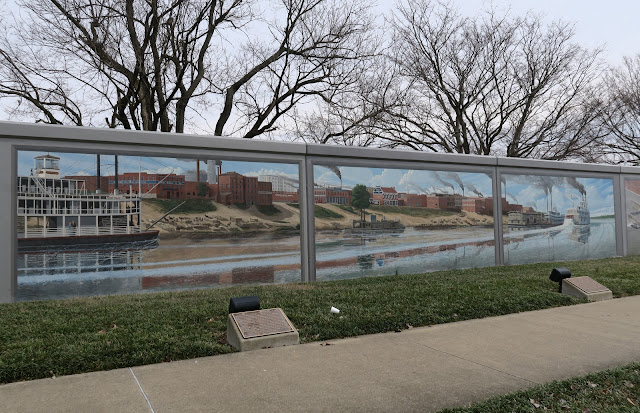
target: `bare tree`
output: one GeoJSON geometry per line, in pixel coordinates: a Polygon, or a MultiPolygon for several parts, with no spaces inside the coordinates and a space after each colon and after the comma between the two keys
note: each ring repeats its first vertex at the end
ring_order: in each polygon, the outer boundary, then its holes
{"type": "Polygon", "coordinates": [[[483,138],[474,139],[474,132],[488,131],[489,125],[483,127],[472,125],[487,115],[481,112],[489,110],[487,95],[492,92],[504,69],[504,54],[513,34],[513,29],[505,21],[477,20],[462,17],[448,4],[417,0],[399,4],[398,14],[394,16],[394,41],[397,53],[391,56],[400,67],[406,83],[414,92],[407,96],[410,100],[402,112],[393,113],[397,120],[390,138],[395,145],[404,145],[417,149],[464,153],[488,153],[487,142],[483,138]]]}
{"type": "Polygon", "coordinates": [[[35,121],[56,124],[71,124],[80,126],[83,124],[82,111],[71,97],[71,93],[67,84],[62,77],[36,69],[42,65],[41,57],[34,49],[27,48],[18,51],[6,38],[1,38],[0,44],[0,96],[13,99],[14,104],[9,113],[11,119],[21,118],[35,111],[37,115],[35,121]]]}
{"type": "Polygon", "coordinates": [[[606,92],[606,96],[603,100],[600,119],[607,134],[604,142],[606,149],[606,159],[615,163],[621,163],[625,162],[635,165],[640,165],[640,53],[632,57],[625,57],[622,66],[610,70],[604,81],[603,88],[606,92]]]}
{"type": "Polygon", "coordinates": [[[24,0],[22,7],[29,11],[29,17],[18,25],[32,30],[11,32],[1,47],[12,63],[12,83],[1,80],[0,96],[10,96],[10,90],[23,90],[21,97],[30,103],[34,111],[51,123],[78,123],[76,119],[87,119],[81,113],[92,113],[86,124],[100,124],[98,113],[109,127],[183,132],[190,115],[215,120],[215,135],[232,134],[250,138],[276,130],[292,109],[317,97],[324,99],[323,92],[355,81],[351,73],[361,57],[370,54],[370,20],[367,3],[359,0],[340,2],[336,0],[278,0],[263,2],[235,0],[151,0],[143,2],[122,0],[24,0]],[[74,117],[64,111],[52,117],[42,110],[63,97],[67,99],[68,106],[79,113],[74,117]],[[35,55],[48,57],[24,61],[18,58],[26,49],[32,49],[35,55]],[[50,88],[59,91],[59,96],[46,93],[50,88]],[[9,48],[8,43],[20,46],[9,48]]]}
{"type": "Polygon", "coordinates": [[[322,99],[317,100],[313,108],[308,107],[296,112],[292,119],[296,127],[293,134],[295,140],[326,144],[326,143],[353,146],[386,146],[388,142],[380,132],[386,129],[380,125],[388,125],[391,120],[389,114],[406,100],[404,96],[410,91],[399,80],[397,69],[384,55],[377,55],[367,59],[362,59],[354,74],[355,80],[347,87],[334,87],[326,91],[322,99]]]}
{"type": "Polygon", "coordinates": [[[509,156],[554,159],[582,156],[589,143],[587,130],[593,117],[584,92],[597,76],[597,51],[589,52],[572,43],[573,30],[570,25],[559,23],[544,26],[540,16],[530,15],[524,18],[511,18],[508,14],[500,15],[491,10],[478,17],[471,18],[463,17],[449,4],[422,0],[408,0],[399,6],[393,20],[396,55],[391,56],[401,69],[404,82],[412,91],[407,95],[408,101],[391,112],[393,120],[383,133],[391,146],[405,146],[413,149],[489,155],[495,153],[509,156]]]}
{"type": "Polygon", "coordinates": [[[590,87],[598,77],[600,69],[597,58],[599,50],[589,51],[571,42],[574,35],[573,26],[566,23],[557,22],[544,27],[539,16],[530,16],[519,23],[516,63],[509,69],[517,87],[515,108],[508,132],[506,155],[513,157],[530,157],[548,159],[561,159],[582,154],[584,148],[597,138],[597,129],[591,128],[598,109],[589,102],[591,93],[590,87]]]}

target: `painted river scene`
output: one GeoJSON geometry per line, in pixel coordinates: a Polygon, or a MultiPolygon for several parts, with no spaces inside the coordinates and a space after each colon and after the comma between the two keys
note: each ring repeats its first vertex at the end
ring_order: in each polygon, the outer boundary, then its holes
{"type": "MultiPolygon", "coordinates": [[[[18,156],[17,241],[18,300],[31,300],[186,289],[257,283],[262,284],[297,282],[301,281],[299,172],[297,164],[228,161],[224,159],[185,159],[20,151],[18,156]]],[[[495,264],[492,175],[486,172],[435,171],[324,165],[314,165],[316,277],[319,281],[371,276],[422,273],[438,270],[490,266],[495,264]]],[[[561,259],[597,258],[616,255],[612,181],[607,179],[502,175],[501,209],[504,234],[505,263],[514,264],[561,259]]]]}

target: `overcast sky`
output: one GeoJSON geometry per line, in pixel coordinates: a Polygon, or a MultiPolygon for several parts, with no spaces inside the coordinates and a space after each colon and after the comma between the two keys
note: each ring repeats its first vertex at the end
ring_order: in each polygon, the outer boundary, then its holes
{"type": "MultiPolygon", "coordinates": [[[[492,4],[499,10],[505,10],[510,9],[513,15],[523,15],[530,11],[544,14],[550,20],[556,20],[560,19],[577,24],[575,40],[587,48],[606,47],[602,57],[611,64],[619,64],[624,56],[630,56],[640,52],[640,46],[637,41],[640,37],[640,24],[636,21],[640,15],[640,1],[633,0],[494,0],[453,0],[461,12],[466,15],[475,15],[488,5],[492,4]]],[[[379,9],[382,13],[393,8],[396,0],[378,0],[379,9]]],[[[18,11],[17,0],[0,0],[0,6],[5,3],[4,11],[18,11]]]]}
{"type": "MultiPolygon", "coordinates": [[[[624,56],[632,56],[640,52],[640,25],[636,21],[640,13],[640,0],[610,0],[606,1],[584,0],[452,0],[462,14],[470,16],[476,15],[492,5],[499,11],[510,10],[511,16],[522,16],[529,12],[543,14],[548,21],[560,20],[575,23],[575,41],[585,47],[591,49],[599,47],[605,48],[600,57],[610,65],[621,65],[624,56]]],[[[0,17],[10,12],[19,13],[19,8],[16,0],[0,0],[0,17]],[[2,7],[3,3],[7,6],[2,7]]],[[[194,133],[210,133],[211,127],[198,118],[193,118],[194,129],[188,131],[194,133]]],[[[396,0],[378,0],[378,13],[387,13],[394,8],[396,0]]],[[[9,100],[0,101],[0,110],[8,104],[9,100]]]]}
{"type": "MultiPolygon", "coordinates": [[[[640,11],[640,1],[634,0],[514,0],[496,0],[489,2],[482,0],[457,0],[456,3],[462,13],[469,15],[476,15],[484,6],[493,4],[500,10],[510,9],[514,15],[524,15],[530,11],[544,14],[548,20],[562,20],[575,23],[576,34],[574,39],[583,46],[591,49],[602,46],[606,48],[602,56],[608,63],[616,65],[621,64],[623,56],[631,56],[640,52],[640,26],[637,21],[640,11]]],[[[394,2],[381,0],[381,4],[391,7],[394,2]]]]}

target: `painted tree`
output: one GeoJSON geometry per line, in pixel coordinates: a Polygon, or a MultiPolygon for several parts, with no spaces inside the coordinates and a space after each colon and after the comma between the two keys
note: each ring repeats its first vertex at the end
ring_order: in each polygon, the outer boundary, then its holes
{"type": "Polygon", "coordinates": [[[199,182],[196,188],[197,195],[202,198],[205,198],[209,196],[210,190],[208,185],[204,182],[199,182]]]}
{"type": "Polygon", "coordinates": [[[365,185],[358,184],[353,187],[352,192],[351,205],[356,208],[360,210],[360,219],[365,221],[365,209],[370,206],[370,195],[365,185]]]}

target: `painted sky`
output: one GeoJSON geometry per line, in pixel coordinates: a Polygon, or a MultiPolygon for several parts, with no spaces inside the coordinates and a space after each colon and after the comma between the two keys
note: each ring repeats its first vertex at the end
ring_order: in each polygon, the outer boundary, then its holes
{"type": "MultiPolygon", "coordinates": [[[[140,171],[151,173],[173,173],[181,175],[188,171],[196,169],[196,161],[192,159],[181,159],[171,158],[118,156],[119,173],[134,172],[140,171]]],[[[226,161],[222,159],[222,172],[237,172],[247,176],[270,175],[285,175],[293,179],[298,179],[298,164],[287,164],[256,162],[248,162],[226,161]]],[[[60,157],[61,176],[80,175],[96,175],[96,154],[61,153],[48,152],[52,155],[60,157]]],[[[34,156],[46,154],[46,151],[34,152],[20,151],[18,155],[18,174],[24,176],[29,175],[34,163],[34,156]]],[[[101,155],[101,175],[114,175],[114,155],[101,155]]],[[[206,166],[202,162],[200,166],[201,171],[206,171],[206,166]]]]}
{"type": "MultiPolygon", "coordinates": [[[[342,181],[332,169],[317,165],[314,169],[315,184],[329,186],[341,186],[351,188],[357,184],[363,184],[370,187],[381,186],[395,187],[398,192],[415,193],[429,193],[433,192],[465,194],[467,196],[492,196],[492,180],[486,173],[477,173],[357,167],[339,167],[342,181]]],[[[581,193],[564,178],[517,175],[504,175],[506,186],[506,196],[509,202],[530,206],[540,211],[546,210],[547,201],[553,200],[553,205],[558,211],[562,212],[576,204],[581,193]],[[551,196],[546,196],[543,183],[544,178],[550,184],[551,196]]],[[[152,173],[169,173],[182,174],[197,167],[194,159],[119,156],[119,173],[142,171],[152,173]]],[[[609,215],[614,214],[613,184],[611,179],[577,178],[576,181],[585,188],[592,216],[609,215]]],[[[226,161],[222,159],[222,172],[237,172],[247,176],[272,175],[283,175],[298,180],[298,164],[226,161]]],[[[51,154],[60,157],[61,175],[95,175],[96,154],[59,153],[51,152],[51,154]]],[[[47,153],[21,151],[18,155],[18,175],[29,175],[33,164],[33,157],[47,153]]],[[[101,155],[101,174],[111,176],[114,172],[114,155],[101,155]]],[[[201,170],[206,170],[206,166],[201,163],[201,170]]]]}
{"type": "MultiPolygon", "coordinates": [[[[504,175],[509,202],[530,206],[539,211],[547,211],[547,201],[558,211],[563,213],[572,206],[577,206],[581,195],[580,191],[575,186],[570,184],[566,179],[557,177],[542,177],[523,175],[504,175]],[[551,189],[548,197],[544,188],[547,183],[551,189]]],[[[577,182],[584,187],[591,216],[614,215],[613,179],[585,178],[576,178],[577,182]]],[[[505,190],[503,185],[503,196],[505,190]]]]}
{"type": "MultiPolygon", "coordinates": [[[[380,186],[393,187],[399,192],[414,193],[429,193],[434,192],[463,194],[463,188],[465,195],[476,196],[480,193],[487,197],[491,196],[492,187],[491,178],[483,173],[471,173],[436,171],[355,167],[339,167],[342,177],[342,185],[350,189],[358,183],[370,187],[380,186]]],[[[339,186],[341,182],[337,174],[325,166],[314,166],[315,183],[330,186],[339,186]]]]}

